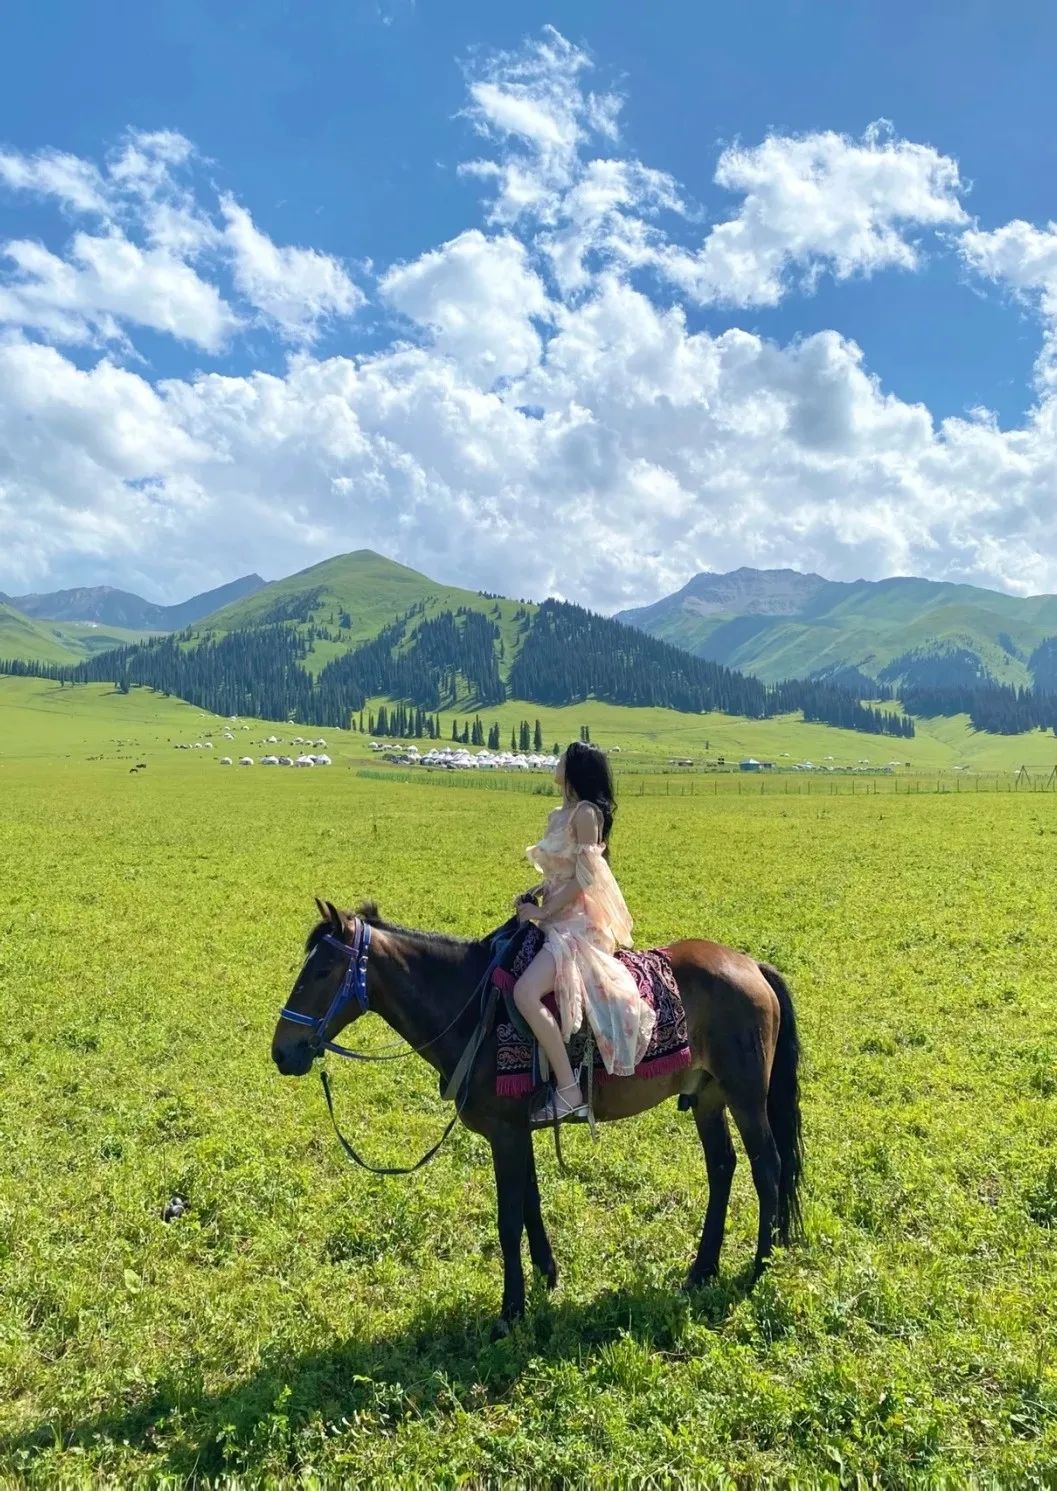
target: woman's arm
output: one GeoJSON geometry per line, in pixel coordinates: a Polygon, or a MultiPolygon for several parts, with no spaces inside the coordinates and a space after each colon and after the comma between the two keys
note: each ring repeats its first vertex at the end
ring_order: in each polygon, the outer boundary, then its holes
{"type": "MultiPolygon", "coordinates": [[[[577,873],[574,876],[545,894],[542,906],[537,914],[530,918],[542,924],[556,920],[582,893],[584,888],[577,873]]],[[[578,850],[596,848],[600,845],[602,822],[601,815],[592,803],[579,803],[571,819],[578,850]]]]}
{"type": "Polygon", "coordinates": [[[541,907],[525,906],[518,910],[523,919],[530,919],[542,924],[553,920],[572,903],[580,893],[580,888],[574,879],[564,882],[546,894],[541,907]]]}

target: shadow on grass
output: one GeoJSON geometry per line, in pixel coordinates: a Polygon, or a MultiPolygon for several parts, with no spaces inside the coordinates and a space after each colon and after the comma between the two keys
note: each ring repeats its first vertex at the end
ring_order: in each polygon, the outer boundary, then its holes
{"type": "Polygon", "coordinates": [[[606,1292],[587,1301],[567,1302],[548,1294],[537,1280],[525,1318],[505,1340],[490,1341],[492,1321],[469,1303],[440,1308],[425,1305],[404,1328],[389,1335],[331,1343],[297,1356],[285,1343],[266,1348],[254,1371],[227,1390],[211,1394],[192,1388],[186,1375],[160,1384],[149,1398],[125,1409],[112,1409],[60,1431],[48,1423],[0,1442],[0,1462],[27,1471],[38,1456],[68,1449],[104,1466],[113,1454],[150,1456],[152,1474],[184,1479],[209,1477],[252,1466],[259,1452],[273,1454],[280,1443],[292,1448],[299,1431],[310,1425],[340,1434],[343,1420],[378,1414],[391,1432],[407,1417],[478,1409],[505,1396],[530,1363],[580,1360],[585,1352],[627,1335],[672,1357],[684,1349],[684,1330],[688,1320],[717,1328],[748,1290],[748,1273],[686,1294],[652,1286],[606,1292]]]}

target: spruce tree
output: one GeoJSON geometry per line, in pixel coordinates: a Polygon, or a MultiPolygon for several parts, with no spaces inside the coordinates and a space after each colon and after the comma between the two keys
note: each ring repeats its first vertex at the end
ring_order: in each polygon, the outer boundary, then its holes
{"type": "Polygon", "coordinates": [[[535,722],[533,742],[533,748],[536,753],[542,752],[543,746],[543,734],[540,720],[537,718],[535,722]]]}

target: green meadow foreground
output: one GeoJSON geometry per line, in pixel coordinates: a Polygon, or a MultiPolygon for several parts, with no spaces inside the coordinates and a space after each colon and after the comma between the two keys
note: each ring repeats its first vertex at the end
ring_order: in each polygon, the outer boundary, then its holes
{"type": "MultiPolygon", "coordinates": [[[[557,1175],[549,1138],[537,1140],[544,1207],[563,1278],[556,1296],[537,1294],[513,1339],[488,1344],[501,1283],[489,1160],[484,1142],[459,1131],[434,1165],[412,1179],[375,1179],[347,1167],[331,1135],[317,1079],[282,1081],[271,1068],[268,1044],[319,894],[347,904],[370,893],[394,919],[473,935],[499,922],[529,876],[520,859],[550,804],[545,796],[363,778],[350,771],[226,770],[164,742],[191,737],[200,713],[142,694],[75,712],[9,679],[0,783],[0,1384],[0,1484],[278,1484],[428,1485],[965,1486],[1057,1485],[1057,793],[673,797],[626,794],[614,837],[614,861],[644,944],[706,934],[774,961],[790,979],[804,1038],[808,1244],[783,1256],[751,1296],[739,1284],[751,1254],[755,1204],[746,1164],[738,1168],[721,1282],[687,1301],[676,1292],[699,1238],[706,1183],[694,1126],[671,1105],[622,1126],[567,1136],[568,1179],[557,1175]],[[167,1225],[160,1212],[175,1192],[190,1208],[167,1225]],[[150,769],[130,777],[120,737],[150,769]]],[[[431,1143],[448,1115],[429,1067],[414,1062],[333,1073],[343,1123],[374,1161],[401,1163],[431,1143]]],[[[367,1046],[387,1038],[372,1018],[356,1032],[367,1046]]]]}

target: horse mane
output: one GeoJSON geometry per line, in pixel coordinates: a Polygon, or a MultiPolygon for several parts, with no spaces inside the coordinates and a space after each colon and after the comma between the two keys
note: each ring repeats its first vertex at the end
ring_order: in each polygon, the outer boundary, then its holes
{"type": "Polygon", "coordinates": [[[358,906],[355,913],[366,923],[383,931],[409,937],[419,942],[436,946],[463,949],[476,945],[479,939],[470,939],[433,931],[411,928],[383,919],[376,901],[366,900],[358,906]]]}
{"type": "MultiPolygon", "coordinates": [[[[464,950],[477,946],[480,939],[469,939],[433,931],[410,928],[384,919],[375,900],[361,902],[355,909],[354,914],[371,927],[411,939],[420,945],[449,949],[464,950]]],[[[311,953],[322,938],[333,931],[330,921],[322,921],[315,926],[309,934],[305,946],[306,954],[311,953]]]]}

